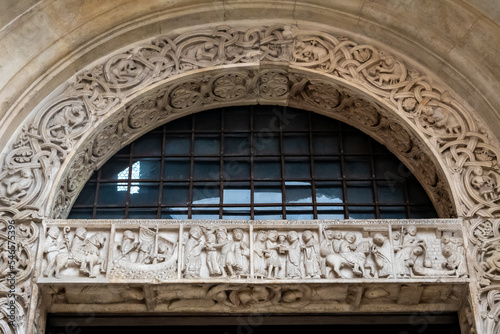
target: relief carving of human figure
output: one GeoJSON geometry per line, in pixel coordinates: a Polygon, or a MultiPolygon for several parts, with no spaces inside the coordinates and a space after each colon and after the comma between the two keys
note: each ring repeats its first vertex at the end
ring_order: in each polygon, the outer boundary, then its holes
{"type": "Polygon", "coordinates": [[[487,274],[493,275],[500,274],[500,242],[497,241],[491,245],[487,246],[484,254],[485,260],[482,262],[480,264],[487,274]]]}
{"type": "Polygon", "coordinates": [[[395,259],[395,264],[396,276],[404,278],[409,278],[413,276],[412,268],[416,261],[419,256],[424,254],[425,250],[425,242],[417,237],[417,227],[412,225],[407,228],[405,233],[399,234],[399,244],[394,243],[395,259]]]}
{"type": "Polygon", "coordinates": [[[459,238],[454,238],[448,235],[444,235],[441,239],[441,247],[442,255],[446,258],[446,262],[442,263],[442,269],[454,270],[456,277],[467,277],[468,275],[466,259],[466,254],[465,249],[463,243],[463,239],[459,238]]]}
{"type": "Polygon", "coordinates": [[[287,252],[288,248],[287,235],[284,233],[280,232],[278,236],[277,242],[278,246],[278,254],[280,261],[281,265],[280,268],[281,268],[278,274],[278,278],[282,279],[285,278],[286,274],[286,270],[287,252]]]}
{"type": "Polygon", "coordinates": [[[120,259],[124,259],[128,261],[131,261],[130,256],[132,251],[136,250],[139,243],[136,239],[136,237],[134,233],[130,230],[126,230],[123,234],[122,241],[120,247],[121,254],[120,259]]]}
{"type": "Polygon", "coordinates": [[[234,267],[236,271],[236,275],[248,274],[249,269],[248,262],[248,258],[250,255],[250,250],[247,244],[243,239],[244,237],[244,233],[242,229],[237,228],[232,231],[233,237],[233,249],[235,261],[234,267]]]}
{"type": "Polygon", "coordinates": [[[265,243],[267,239],[267,235],[265,231],[261,230],[257,232],[255,237],[254,248],[254,275],[258,277],[264,277],[267,275],[266,268],[266,262],[265,251],[266,247],[265,243]]]}
{"type": "Polygon", "coordinates": [[[44,277],[55,275],[56,278],[60,277],[59,272],[56,271],[56,257],[60,252],[62,250],[66,247],[63,243],[58,240],[60,233],[59,228],[53,226],[48,229],[47,236],[44,243],[43,253],[45,254],[47,262],[47,266],[43,273],[44,277]]]}
{"type": "Polygon", "coordinates": [[[34,177],[32,171],[28,168],[23,168],[15,172],[10,173],[9,176],[5,177],[0,185],[0,203],[7,205],[11,205],[15,203],[21,199],[28,194],[28,191],[32,185],[34,181],[34,177]]]}
{"type": "Polygon", "coordinates": [[[303,231],[302,238],[304,243],[301,248],[302,248],[304,254],[304,258],[305,278],[321,278],[320,261],[320,246],[318,242],[314,238],[313,233],[309,230],[303,231]]]}
{"type": "Polygon", "coordinates": [[[271,279],[274,278],[278,278],[278,275],[281,268],[281,264],[278,253],[278,249],[279,247],[277,242],[278,234],[277,230],[269,230],[267,237],[265,255],[266,259],[267,273],[267,278],[271,279]]]}
{"type": "Polygon", "coordinates": [[[225,277],[229,274],[230,278],[236,278],[238,274],[243,270],[239,261],[236,257],[235,249],[236,243],[228,238],[227,230],[221,227],[216,229],[217,243],[215,246],[219,251],[219,265],[222,269],[222,276],[225,277]]]}
{"type": "Polygon", "coordinates": [[[392,271],[392,267],[390,257],[389,244],[386,237],[380,233],[376,233],[373,237],[372,245],[370,251],[373,256],[375,264],[375,268],[378,274],[378,278],[387,278],[393,276],[392,271]]]}
{"type": "Polygon", "coordinates": [[[301,250],[299,236],[296,231],[289,231],[287,235],[288,242],[289,244],[287,248],[281,248],[286,251],[287,255],[286,268],[286,278],[297,279],[302,278],[302,275],[300,265],[300,260],[301,250]]]}
{"type": "Polygon", "coordinates": [[[183,272],[185,278],[199,278],[201,269],[201,254],[204,246],[202,238],[202,232],[201,227],[195,226],[190,229],[189,233],[189,237],[185,245],[184,250],[184,255],[183,272]]]}
{"type": "Polygon", "coordinates": [[[205,239],[206,239],[204,247],[205,251],[207,255],[206,257],[206,261],[209,273],[212,276],[218,276],[222,275],[223,269],[219,266],[218,251],[215,246],[217,243],[216,236],[211,229],[205,229],[205,239]]]}

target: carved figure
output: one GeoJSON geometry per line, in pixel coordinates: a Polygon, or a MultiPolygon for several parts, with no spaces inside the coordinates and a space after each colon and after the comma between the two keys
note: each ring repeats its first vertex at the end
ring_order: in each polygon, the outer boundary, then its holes
{"type": "Polygon", "coordinates": [[[322,277],[326,278],[330,276],[331,272],[331,268],[326,265],[326,258],[327,256],[336,252],[335,249],[339,250],[338,241],[342,239],[342,235],[339,231],[335,231],[330,229],[323,230],[324,237],[320,245],[321,267],[321,271],[322,277]],[[335,248],[334,243],[338,243],[335,248]]]}
{"type": "Polygon", "coordinates": [[[305,244],[301,247],[304,254],[304,258],[305,278],[321,278],[320,261],[320,246],[318,242],[314,238],[313,233],[309,230],[303,231],[302,238],[305,244]]]}
{"type": "Polygon", "coordinates": [[[220,249],[219,258],[219,265],[222,270],[222,276],[225,277],[229,274],[231,278],[236,278],[238,273],[242,271],[241,263],[237,261],[235,253],[235,245],[234,241],[229,239],[225,228],[220,227],[216,229],[217,243],[214,247],[220,249]]]}
{"type": "Polygon", "coordinates": [[[250,250],[247,244],[243,241],[244,234],[243,229],[237,228],[232,231],[233,237],[233,249],[235,261],[235,267],[237,275],[248,274],[248,258],[250,254],[250,250]]]}
{"type": "Polygon", "coordinates": [[[482,262],[480,264],[486,272],[486,273],[491,275],[500,274],[500,242],[496,242],[488,247],[486,247],[484,255],[486,259],[482,262]]]}
{"type": "Polygon", "coordinates": [[[87,120],[86,119],[87,115],[83,106],[79,104],[75,104],[66,106],[59,112],[55,114],[51,121],[51,124],[48,128],[49,133],[54,137],[58,139],[62,139],[72,133],[74,129],[82,126],[86,124],[87,120]]]}
{"type": "Polygon", "coordinates": [[[277,278],[279,272],[281,268],[281,264],[278,253],[278,249],[279,247],[277,242],[278,234],[277,230],[270,230],[267,235],[266,248],[265,252],[267,272],[267,278],[277,278]]]}
{"type": "Polygon", "coordinates": [[[205,239],[206,239],[204,247],[207,255],[206,258],[206,262],[209,272],[210,276],[218,276],[222,275],[222,269],[219,265],[218,254],[217,248],[214,246],[217,244],[216,240],[216,236],[212,230],[205,230],[205,239]]]}
{"type": "Polygon", "coordinates": [[[497,199],[497,195],[495,192],[496,184],[495,180],[491,177],[487,175],[483,175],[483,171],[482,167],[474,167],[472,171],[474,175],[471,180],[472,187],[478,190],[479,194],[484,200],[488,201],[497,199]]]}
{"type": "Polygon", "coordinates": [[[411,277],[412,273],[412,268],[416,255],[421,252],[423,254],[424,250],[423,246],[424,244],[423,240],[419,240],[416,235],[417,233],[417,228],[414,226],[409,226],[406,231],[400,234],[399,239],[400,243],[394,245],[395,255],[395,264],[396,274],[400,277],[406,278],[411,277]]]}
{"type": "Polygon", "coordinates": [[[4,187],[0,187],[0,202],[9,205],[15,203],[25,196],[27,195],[28,191],[32,185],[34,181],[34,177],[32,171],[26,167],[11,173],[8,177],[4,178],[2,182],[4,185],[4,187]]]}
{"type": "Polygon", "coordinates": [[[277,241],[278,249],[278,254],[281,265],[280,268],[281,268],[278,274],[278,278],[285,278],[286,274],[286,257],[287,257],[286,253],[288,248],[287,235],[284,233],[280,233],[279,232],[277,241]]]}
{"type": "Polygon", "coordinates": [[[287,252],[286,273],[287,278],[297,279],[302,277],[300,265],[300,258],[301,250],[299,236],[296,231],[289,231],[287,235],[288,240],[289,244],[285,251],[287,252]]]}
{"type": "Polygon", "coordinates": [[[350,268],[355,275],[360,275],[364,277],[367,277],[365,272],[366,258],[370,251],[369,244],[370,243],[364,242],[359,245],[355,245],[356,235],[351,232],[345,233],[345,235],[339,246],[339,253],[333,253],[326,256],[326,265],[329,266],[337,277],[347,278],[341,273],[340,269],[344,267],[350,268]]]}
{"type": "Polygon", "coordinates": [[[327,57],[328,51],[324,48],[320,46],[317,46],[317,41],[304,42],[302,41],[297,41],[295,47],[296,49],[293,53],[294,60],[304,62],[313,62],[323,60],[327,57]]]}
{"type": "Polygon", "coordinates": [[[189,278],[200,278],[201,262],[201,253],[204,247],[203,242],[201,239],[202,235],[202,231],[200,227],[195,226],[190,229],[189,234],[189,238],[185,245],[184,250],[184,265],[183,269],[184,277],[189,278]]]}
{"type": "Polygon", "coordinates": [[[390,255],[387,250],[388,243],[386,243],[386,237],[380,233],[376,233],[372,238],[373,242],[370,250],[373,256],[375,264],[375,268],[378,274],[378,278],[383,278],[392,277],[392,267],[390,259],[390,255]]]}
{"type": "Polygon", "coordinates": [[[138,246],[138,255],[136,259],[136,263],[145,264],[150,262],[151,255],[152,249],[152,245],[149,243],[140,243],[138,246]]]}
{"type": "Polygon", "coordinates": [[[404,71],[404,68],[402,64],[394,59],[394,57],[380,53],[380,60],[378,66],[377,66],[371,70],[371,74],[375,76],[376,80],[378,79],[378,83],[380,86],[387,82],[390,85],[394,84],[399,82],[404,71]]]}
{"type": "Polygon", "coordinates": [[[463,239],[459,238],[453,238],[448,235],[444,235],[441,240],[441,245],[442,255],[446,258],[446,262],[442,263],[442,268],[455,271],[455,275],[458,277],[468,277],[466,259],[466,254],[465,249],[463,243],[463,239]]]}
{"type": "MultiPolygon", "coordinates": [[[[65,268],[72,263],[80,266],[80,271],[91,278],[96,278],[96,268],[99,267],[100,272],[104,273],[106,269],[105,266],[105,260],[101,257],[100,250],[103,247],[106,240],[106,235],[100,232],[97,232],[87,239],[81,240],[82,235],[74,237],[79,239],[74,246],[76,248],[71,247],[71,252],[63,252],[56,255],[56,278],[59,278],[58,275],[63,266],[65,268]]],[[[86,236],[86,230],[84,235],[86,236]]]]}
{"type": "Polygon", "coordinates": [[[422,125],[427,128],[438,129],[444,129],[446,133],[455,134],[460,134],[460,124],[456,118],[449,112],[441,108],[434,108],[431,106],[424,106],[419,111],[421,120],[424,124],[422,125]]]}
{"type": "Polygon", "coordinates": [[[254,275],[258,277],[265,277],[267,273],[266,272],[265,243],[267,239],[267,235],[265,231],[260,230],[255,237],[254,248],[254,275]]]}
{"type": "Polygon", "coordinates": [[[60,231],[57,227],[53,226],[48,230],[46,239],[44,244],[43,253],[46,254],[47,266],[43,273],[44,276],[52,276],[54,273],[56,278],[60,276],[55,264],[57,255],[60,251],[66,247],[65,245],[58,241],[59,235],[60,235],[60,231]]]}
{"type": "Polygon", "coordinates": [[[122,241],[120,247],[121,255],[119,259],[124,259],[128,261],[130,261],[130,255],[132,251],[136,250],[137,247],[139,243],[136,239],[135,235],[132,231],[128,230],[125,230],[123,234],[122,241]]]}

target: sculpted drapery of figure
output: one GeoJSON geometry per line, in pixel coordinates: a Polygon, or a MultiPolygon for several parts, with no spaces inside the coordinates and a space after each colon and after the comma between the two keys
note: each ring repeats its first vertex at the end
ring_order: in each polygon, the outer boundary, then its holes
{"type": "MultiPolygon", "coordinates": [[[[65,217],[82,186],[94,170],[121,147],[149,129],[187,113],[232,104],[278,103],[320,112],[354,125],[384,143],[408,165],[427,190],[441,217],[460,216],[482,219],[481,224],[487,224],[500,212],[498,178],[498,143],[470,108],[431,75],[423,74],[388,52],[367,44],[360,44],[347,37],[336,36],[319,30],[303,30],[291,25],[260,26],[256,27],[238,27],[220,26],[202,30],[194,30],[174,36],[160,36],[122,53],[113,54],[100,65],[80,72],[60,95],[52,97],[29,118],[9,145],[0,172],[0,202],[2,219],[27,222],[46,217],[65,217]]],[[[476,234],[484,227],[471,227],[469,251],[478,256],[474,269],[481,286],[477,288],[483,312],[495,312],[498,268],[496,239],[492,236],[479,240],[476,234]]],[[[451,246],[443,250],[448,259],[440,270],[463,271],[461,247],[451,246]]],[[[426,252],[423,248],[414,250],[409,256],[415,258],[420,273],[430,272],[428,267],[418,264],[426,252]]],[[[27,280],[32,274],[32,264],[20,268],[21,286],[30,286],[27,280]]],[[[487,328],[499,328],[498,320],[481,320],[487,328]]],[[[144,262],[152,250],[144,248],[144,262]]]]}

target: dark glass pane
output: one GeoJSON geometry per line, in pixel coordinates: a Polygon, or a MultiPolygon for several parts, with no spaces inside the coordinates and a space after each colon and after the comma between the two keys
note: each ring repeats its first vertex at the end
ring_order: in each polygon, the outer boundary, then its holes
{"type": "Polygon", "coordinates": [[[143,159],[137,162],[134,158],[134,162],[132,166],[131,176],[130,174],[131,179],[153,179],[157,180],[160,176],[161,163],[159,159],[145,160],[143,159]]]}
{"type": "Polygon", "coordinates": [[[285,185],[286,199],[286,203],[312,203],[312,193],[311,184],[306,182],[286,182],[285,185]]]}
{"type": "Polygon", "coordinates": [[[329,117],[328,117],[314,113],[311,113],[311,117],[312,125],[313,129],[317,131],[338,131],[339,129],[339,122],[329,117]]]}
{"type": "Polygon", "coordinates": [[[250,161],[247,159],[236,159],[225,159],[223,168],[224,172],[224,179],[228,181],[231,180],[250,180],[250,161]]]}
{"type": "Polygon", "coordinates": [[[343,193],[342,184],[339,182],[332,183],[316,183],[316,199],[317,203],[343,203],[343,193]]]}
{"type": "Polygon", "coordinates": [[[255,155],[279,155],[280,153],[279,137],[275,136],[270,133],[261,132],[254,134],[254,140],[253,149],[255,155]]]}
{"type": "Polygon", "coordinates": [[[376,215],[374,207],[369,206],[365,207],[359,206],[349,206],[349,218],[352,219],[371,219],[376,218],[376,215]]]}
{"type": "Polygon", "coordinates": [[[171,158],[165,159],[164,164],[164,178],[167,180],[185,180],[189,179],[190,175],[190,171],[191,165],[190,160],[186,159],[171,158]]]}
{"type": "Polygon", "coordinates": [[[365,136],[360,136],[359,133],[343,133],[343,138],[344,154],[348,155],[351,154],[370,154],[370,142],[369,137],[365,136]]]}
{"type": "Polygon", "coordinates": [[[164,129],[166,133],[175,132],[180,132],[191,131],[192,125],[192,115],[188,115],[190,116],[185,116],[170,122],[164,125],[164,129]]]}
{"type": "Polygon", "coordinates": [[[185,208],[181,208],[178,207],[174,208],[164,208],[161,213],[161,218],[164,219],[187,219],[188,217],[188,210],[185,208]]]}
{"type": "Polygon", "coordinates": [[[402,219],[407,217],[405,207],[401,206],[392,206],[388,207],[381,207],[379,208],[380,214],[380,218],[383,219],[402,219]]]}
{"type": "Polygon", "coordinates": [[[398,160],[388,156],[377,156],[374,162],[375,168],[375,175],[377,178],[384,179],[388,181],[393,180],[403,180],[406,175],[402,175],[403,170],[404,165],[398,160]]]}
{"type": "Polygon", "coordinates": [[[370,182],[347,182],[347,199],[349,203],[363,204],[366,203],[373,203],[373,192],[372,187],[370,182]]]}
{"type": "Polygon", "coordinates": [[[409,181],[408,184],[408,191],[409,199],[410,203],[415,204],[426,204],[430,203],[429,199],[426,192],[425,191],[419,183],[414,179],[409,181]]]}
{"type": "Polygon", "coordinates": [[[130,206],[157,206],[159,197],[159,184],[155,183],[132,183],[132,186],[137,186],[137,192],[131,192],[130,197],[130,206]]]}
{"type": "Polygon", "coordinates": [[[223,195],[223,204],[250,204],[251,200],[250,184],[248,183],[231,182],[224,184],[223,195]]]}
{"type": "Polygon", "coordinates": [[[254,178],[258,180],[265,180],[263,179],[276,180],[281,179],[281,164],[279,159],[254,159],[254,178]]]}
{"type": "Polygon", "coordinates": [[[128,212],[128,219],[153,219],[157,218],[157,209],[142,209],[131,208],[128,212]]]}
{"type": "Polygon", "coordinates": [[[248,135],[244,135],[236,136],[234,135],[230,136],[228,135],[224,137],[224,155],[250,155],[250,138],[248,135]]]}
{"type": "Polygon", "coordinates": [[[195,125],[195,131],[208,131],[206,130],[215,131],[219,131],[221,123],[221,112],[214,110],[214,111],[198,113],[194,115],[195,125]]]}
{"type": "Polygon", "coordinates": [[[193,208],[192,211],[192,219],[219,219],[219,209],[217,208],[193,208]]]}
{"type": "Polygon", "coordinates": [[[285,135],[283,139],[284,139],[284,154],[291,154],[295,155],[304,154],[309,154],[309,137],[306,135],[285,135]]]}
{"type": "Polygon", "coordinates": [[[316,179],[341,179],[342,176],[341,171],[341,165],[339,160],[320,160],[316,159],[314,162],[315,174],[316,179]]]}
{"type": "Polygon", "coordinates": [[[117,159],[115,160],[111,160],[102,166],[101,169],[100,179],[103,180],[127,179],[129,175],[129,159],[117,159]]]}
{"type": "Polygon", "coordinates": [[[278,220],[283,219],[283,212],[281,207],[255,207],[254,210],[254,219],[257,220],[278,220]]]}
{"type": "Polygon", "coordinates": [[[293,206],[291,207],[286,207],[286,219],[295,220],[307,220],[314,219],[313,211],[313,207],[311,206],[299,206],[297,207],[293,206]]]}
{"type": "Polygon", "coordinates": [[[162,204],[167,205],[187,205],[189,202],[189,183],[167,183],[169,184],[164,184],[163,189],[162,200],[162,204]]]}
{"type": "Polygon", "coordinates": [[[403,204],[406,202],[405,199],[404,188],[400,185],[388,185],[384,182],[385,183],[378,182],[377,185],[378,199],[379,203],[386,204],[403,204]]]}
{"type": "Polygon", "coordinates": [[[108,205],[121,206],[125,206],[128,188],[127,183],[101,183],[99,188],[98,205],[108,205]]]}
{"type": "Polygon", "coordinates": [[[194,173],[193,178],[200,180],[218,180],[220,177],[220,164],[219,160],[195,160],[194,165],[194,173]]]}
{"type": "Polygon", "coordinates": [[[424,219],[429,218],[433,218],[437,217],[437,213],[436,213],[434,208],[430,205],[426,206],[414,206],[410,207],[410,215],[408,218],[424,219]]]}
{"type": "Polygon", "coordinates": [[[149,134],[149,135],[141,137],[135,141],[134,140],[132,154],[135,156],[148,156],[148,157],[161,155],[162,149],[162,144],[163,136],[160,134],[149,134]]]}
{"type": "Polygon", "coordinates": [[[336,134],[330,135],[325,135],[322,134],[318,135],[314,135],[313,142],[313,150],[314,154],[329,155],[336,154],[340,153],[338,136],[336,134]]]}
{"type": "Polygon", "coordinates": [[[190,155],[191,149],[191,136],[167,136],[165,144],[165,154],[170,155],[190,155]]]}
{"type": "Polygon", "coordinates": [[[369,158],[359,157],[345,157],[345,170],[346,178],[351,179],[371,179],[371,167],[370,163],[369,158]]]}
{"type": "Polygon", "coordinates": [[[96,215],[96,219],[124,219],[125,217],[125,210],[123,209],[97,209],[96,215]]]}
{"type": "Polygon", "coordinates": [[[251,114],[249,108],[245,107],[231,107],[225,109],[224,114],[224,131],[250,131],[250,120],[251,114]]]}
{"type": "Polygon", "coordinates": [[[342,206],[318,206],[318,219],[343,219],[345,218],[344,214],[344,210],[342,206]]]}
{"type": "Polygon", "coordinates": [[[308,159],[286,159],[285,162],[285,175],[286,179],[311,179],[310,168],[310,163],[308,159]]]}
{"type": "Polygon", "coordinates": [[[87,206],[91,206],[94,204],[96,189],[96,184],[94,183],[87,183],[82,190],[78,196],[77,199],[74,204],[76,206],[84,205],[87,206]]]}
{"type": "Polygon", "coordinates": [[[131,149],[131,145],[128,145],[126,146],[120,150],[115,154],[115,158],[117,156],[126,156],[128,157],[130,153],[131,149]]]}
{"type": "Polygon", "coordinates": [[[68,217],[68,219],[92,219],[93,217],[93,208],[84,209],[82,208],[73,208],[69,214],[68,217]]]}
{"type": "Polygon", "coordinates": [[[282,121],[283,127],[283,131],[308,131],[309,125],[309,119],[308,112],[304,112],[304,111],[286,107],[277,107],[272,109],[276,116],[282,121]]]}
{"type": "Polygon", "coordinates": [[[250,208],[246,207],[241,207],[243,208],[237,207],[230,207],[228,208],[224,208],[223,211],[223,219],[243,220],[247,220],[251,219],[251,212],[250,208]]]}
{"type": "Polygon", "coordinates": [[[220,187],[219,183],[200,183],[193,186],[193,204],[199,205],[214,204],[220,204],[220,187]]]}
{"type": "Polygon", "coordinates": [[[220,136],[197,136],[194,140],[194,155],[220,155],[220,136]]]}
{"type": "Polygon", "coordinates": [[[273,182],[271,183],[256,183],[254,187],[254,203],[282,203],[282,189],[280,183],[273,182]]]}
{"type": "Polygon", "coordinates": [[[278,107],[272,107],[277,113],[273,112],[269,112],[268,108],[260,106],[255,106],[253,114],[253,124],[255,133],[261,133],[278,132],[280,128],[280,118],[277,116],[280,115],[278,107]]]}

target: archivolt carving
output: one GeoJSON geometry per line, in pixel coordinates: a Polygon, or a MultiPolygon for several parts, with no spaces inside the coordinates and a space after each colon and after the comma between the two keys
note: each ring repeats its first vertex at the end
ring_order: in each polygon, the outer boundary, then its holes
{"type": "MultiPolygon", "coordinates": [[[[388,145],[412,170],[426,187],[442,216],[479,217],[491,218],[500,212],[499,146],[483,124],[462,100],[432,78],[408,67],[405,61],[373,46],[360,44],[347,37],[336,36],[316,30],[309,31],[290,26],[244,27],[218,26],[202,30],[194,30],[178,35],[161,36],[110,57],[103,63],[79,74],[62,94],[51,99],[28,119],[6,150],[0,173],[0,212],[4,219],[48,216],[64,217],[78,192],[93,171],[124,144],[157,125],[192,112],[233,104],[274,103],[297,106],[327,114],[346,121],[368,132],[388,145]],[[453,206],[448,190],[453,189],[453,206]]],[[[470,236],[478,262],[476,269],[482,283],[498,279],[496,241],[480,241],[479,234],[488,232],[487,220],[482,227],[474,227],[470,236]]],[[[494,311],[497,297],[482,299],[494,311]]],[[[32,271],[29,266],[22,270],[28,277],[32,271]]]]}

